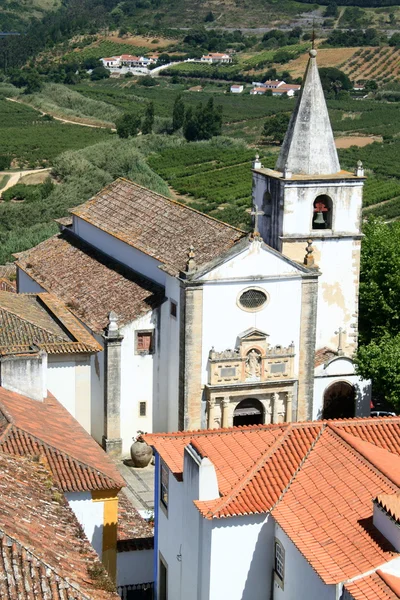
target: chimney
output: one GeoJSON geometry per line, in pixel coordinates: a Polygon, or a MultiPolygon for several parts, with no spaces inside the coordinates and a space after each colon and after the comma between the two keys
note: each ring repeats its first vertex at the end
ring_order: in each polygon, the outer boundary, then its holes
{"type": "Polygon", "coordinates": [[[47,396],[47,354],[43,351],[35,351],[30,354],[3,356],[0,360],[0,382],[1,386],[10,391],[15,392],[38,401],[43,401],[47,396]]]}
{"type": "Polygon", "coordinates": [[[393,546],[398,553],[400,550],[400,493],[394,493],[392,494],[382,494],[373,500],[373,524],[380,532],[393,546]]]}

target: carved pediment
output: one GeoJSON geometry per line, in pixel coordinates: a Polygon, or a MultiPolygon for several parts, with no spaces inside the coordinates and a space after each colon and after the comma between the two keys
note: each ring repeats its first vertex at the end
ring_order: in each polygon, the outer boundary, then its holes
{"type": "Polygon", "coordinates": [[[238,337],[239,343],[243,342],[244,341],[266,341],[269,336],[270,335],[260,330],[253,327],[252,327],[239,334],[238,337]]]}

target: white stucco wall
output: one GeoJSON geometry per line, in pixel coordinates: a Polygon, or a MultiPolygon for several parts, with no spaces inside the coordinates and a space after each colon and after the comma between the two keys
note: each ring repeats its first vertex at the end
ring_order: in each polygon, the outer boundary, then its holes
{"type": "Polygon", "coordinates": [[[370,412],[371,388],[370,381],[363,380],[356,374],[353,362],[349,358],[342,357],[334,360],[326,366],[320,365],[315,371],[313,413],[313,419],[320,419],[322,416],[325,391],[334,383],[339,382],[345,382],[355,387],[356,394],[355,411],[355,416],[369,416],[370,412]]]}
{"type": "MultiPolygon", "coordinates": [[[[216,351],[235,348],[237,344],[237,338],[239,334],[252,327],[256,327],[269,335],[268,341],[273,346],[277,345],[288,346],[294,341],[296,355],[295,360],[295,374],[298,370],[300,326],[301,318],[301,278],[291,275],[285,275],[261,279],[269,270],[270,262],[273,270],[278,271],[275,256],[268,255],[265,251],[261,251],[256,261],[254,257],[249,257],[249,268],[248,275],[259,276],[256,280],[237,280],[209,282],[204,284],[203,297],[203,316],[202,383],[207,383],[207,365],[209,352],[213,346],[216,351]],[[252,286],[264,289],[268,296],[268,302],[259,312],[248,312],[241,309],[236,302],[241,292],[252,286]]],[[[239,271],[244,270],[246,261],[244,257],[239,260],[239,271]]],[[[283,272],[286,267],[287,263],[280,261],[283,272]]]]}
{"type": "MultiPolygon", "coordinates": [[[[169,488],[168,513],[160,504],[158,515],[158,531],[155,532],[158,538],[158,552],[162,555],[168,566],[168,598],[179,600],[180,598],[184,599],[183,594],[181,597],[181,582],[183,565],[183,561],[178,559],[182,554],[183,532],[183,503],[184,495],[182,482],[178,482],[173,475],[169,472],[169,488]]],[[[155,498],[155,502],[161,503],[159,498],[155,498]]]]}
{"type": "MultiPolygon", "coordinates": [[[[70,358],[50,355],[48,359],[48,388],[61,404],[69,411],[72,416],[76,417],[75,379],[75,356],[71,356],[70,358]]],[[[88,400],[90,403],[90,398],[88,400]]]]}
{"type": "MultiPolygon", "coordinates": [[[[91,374],[91,434],[98,443],[102,445],[102,438],[104,431],[104,350],[91,356],[90,362],[91,374]]],[[[101,335],[95,334],[94,336],[98,343],[104,347],[104,340],[101,335]]]]}
{"type": "MultiPolygon", "coordinates": [[[[156,336],[156,313],[147,313],[146,315],[122,328],[121,332],[124,337],[121,347],[121,434],[123,445],[123,453],[128,453],[134,437],[138,431],[153,432],[153,387],[155,375],[154,368],[156,354],[149,354],[145,355],[135,354],[135,331],[152,330],[156,336]],[[140,417],[139,410],[139,404],[142,400],[146,402],[146,417],[140,417]]],[[[158,342],[155,340],[156,348],[158,342]]]]}
{"type": "Polygon", "coordinates": [[[87,537],[98,554],[101,559],[102,556],[103,519],[104,511],[104,502],[100,501],[92,502],[91,493],[89,492],[72,492],[64,494],[70,506],[84,530],[87,537]]]}
{"type": "Polygon", "coordinates": [[[78,217],[73,216],[73,230],[75,234],[92,245],[98,248],[103,252],[112,257],[136,271],[143,274],[147,277],[164,286],[166,274],[158,268],[162,263],[141,252],[128,244],[114,237],[91,224],[84,221],[78,217]]]}
{"type": "MultiPolygon", "coordinates": [[[[362,180],[341,180],[327,183],[321,182],[292,182],[286,185],[284,195],[285,215],[283,223],[283,235],[308,235],[312,231],[313,205],[316,198],[321,195],[328,195],[333,200],[332,233],[359,233],[360,217],[363,184],[362,180]]],[[[318,230],[317,235],[324,235],[325,230],[318,230]]]]}
{"type": "Polygon", "coordinates": [[[211,540],[212,545],[210,567],[210,592],[209,596],[204,595],[204,599],[217,600],[224,598],[231,600],[265,600],[270,598],[271,581],[273,562],[274,523],[272,517],[265,515],[251,515],[222,519],[214,519],[211,523],[212,527],[211,540]]]}
{"type": "MultiPolygon", "coordinates": [[[[336,585],[326,585],[320,578],[282,529],[276,523],[275,530],[275,537],[282,543],[285,553],[285,569],[284,586],[283,590],[275,581],[273,585],[273,600],[337,600],[336,595],[336,585]]],[[[273,553],[275,548],[272,548],[273,553]]]]}
{"type": "Polygon", "coordinates": [[[153,556],[154,552],[151,548],[147,550],[141,550],[125,552],[118,552],[117,557],[117,586],[122,586],[136,584],[153,582],[154,578],[153,567],[153,556]]]}
{"type": "Polygon", "coordinates": [[[38,284],[28,275],[23,271],[17,267],[17,285],[18,293],[39,293],[47,291],[38,284]]]}
{"type": "Polygon", "coordinates": [[[165,295],[167,299],[161,306],[159,310],[160,317],[159,328],[159,378],[154,394],[154,421],[153,425],[154,431],[176,431],[178,427],[179,374],[179,340],[181,303],[179,282],[175,277],[167,276],[165,283],[165,295]],[[171,316],[170,305],[171,300],[177,304],[177,317],[171,316]]]}

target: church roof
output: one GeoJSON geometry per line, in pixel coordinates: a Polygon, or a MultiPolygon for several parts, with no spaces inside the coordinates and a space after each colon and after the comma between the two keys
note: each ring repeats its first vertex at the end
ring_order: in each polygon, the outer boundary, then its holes
{"type": "Polygon", "coordinates": [[[23,270],[44,289],[58,297],[67,306],[69,310],[88,326],[94,332],[101,333],[108,324],[108,315],[113,309],[119,317],[119,325],[123,325],[145,314],[161,303],[164,297],[163,288],[90,246],[66,230],[18,256],[17,266],[23,270]]]}
{"type": "Polygon", "coordinates": [[[71,210],[72,214],[145,253],[160,262],[165,271],[174,276],[185,270],[190,246],[194,247],[196,264],[201,265],[209,262],[230,248],[239,240],[244,237],[246,233],[178,202],[154,192],[128,180],[119,178],[101,191],[87,202],[71,210]]]}
{"type": "Polygon", "coordinates": [[[113,586],[99,560],[98,556],[89,543],[71,509],[57,486],[52,480],[46,464],[31,459],[0,454],[0,598],[11,600],[86,600],[118,600],[118,595],[112,591],[113,586]]]}
{"type": "Polygon", "coordinates": [[[46,457],[54,479],[64,492],[116,489],[123,487],[125,483],[113,463],[97,443],[59,402],[52,395],[40,402],[0,387],[0,451],[11,455],[32,456],[42,455],[46,457]]]}
{"type": "Polygon", "coordinates": [[[220,497],[214,500],[194,502],[200,513],[208,519],[272,512],[275,519],[326,584],[334,584],[374,569],[394,557],[393,548],[372,526],[372,499],[380,494],[394,494],[400,489],[400,417],[382,419],[359,419],[282,424],[167,434],[149,434],[144,437],[159,452],[161,457],[178,479],[182,477],[184,448],[190,443],[200,455],[209,459],[216,469],[220,497]]]}
{"type": "Polygon", "coordinates": [[[291,117],[286,135],[283,142],[276,166],[277,170],[283,172],[285,167],[294,174],[311,175],[324,175],[335,174],[341,171],[328,112],[320,79],[316,59],[316,50],[310,50],[310,55],[303,83],[295,109],[291,117]]]}
{"type": "Polygon", "coordinates": [[[0,291],[0,355],[27,353],[36,347],[52,354],[96,352],[103,349],[95,339],[61,302],[55,297],[48,293],[38,294],[17,294],[9,292],[0,291]]]}

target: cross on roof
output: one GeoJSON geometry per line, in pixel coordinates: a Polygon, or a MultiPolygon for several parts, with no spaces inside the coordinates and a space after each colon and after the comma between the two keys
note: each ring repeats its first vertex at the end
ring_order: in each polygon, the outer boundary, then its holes
{"type": "Polygon", "coordinates": [[[258,217],[260,216],[264,216],[265,213],[261,210],[259,210],[257,206],[254,203],[253,205],[253,209],[251,212],[251,214],[254,218],[253,228],[253,232],[254,234],[259,233],[258,226],[258,217]]]}

